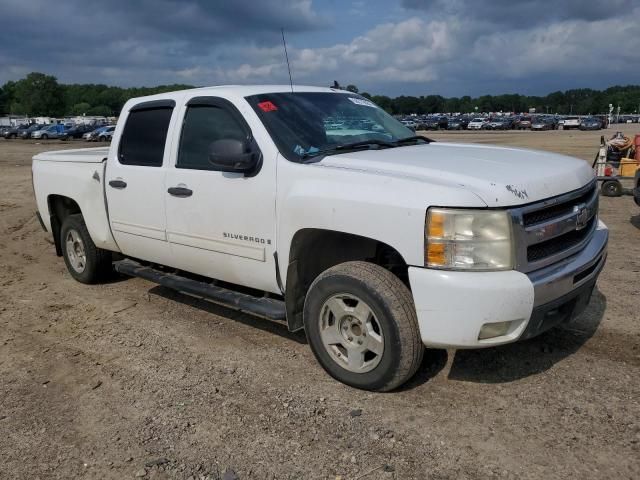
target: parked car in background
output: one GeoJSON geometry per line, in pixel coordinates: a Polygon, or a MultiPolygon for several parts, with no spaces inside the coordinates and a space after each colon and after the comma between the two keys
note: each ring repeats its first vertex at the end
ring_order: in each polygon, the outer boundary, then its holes
{"type": "Polygon", "coordinates": [[[521,117],[517,120],[516,124],[516,128],[519,130],[530,129],[532,125],[532,119],[529,117],[521,117]]]}
{"type": "Polygon", "coordinates": [[[82,139],[86,140],[87,141],[98,141],[99,139],[100,134],[107,129],[107,126],[101,126],[82,135],[82,139]]]}
{"type": "Polygon", "coordinates": [[[115,129],[115,126],[107,126],[98,136],[98,140],[102,142],[105,141],[111,141],[113,137],[113,133],[115,129]]]}
{"type": "Polygon", "coordinates": [[[505,120],[498,118],[491,120],[483,125],[483,129],[492,130],[502,130],[507,129],[505,120]]]}
{"type": "Polygon", "coordinates": [[[460,117],[456,117],[449,119],[447,127],[448,130],[461,130],[466,128],[466,125],[468,125],[468,121],[465,123],[463,119],[460,117]]]}
{"type": "Polygon", "coordinates": [[[575,129],[579,128],[581,123],[580,118],[581,117],[575,116],[569,116],[564,119],[563,125],[563,129],[567,130],[570,129],[575,129]]]}
{"type": "Polygon", "coordinates": [[[503,126],[505,130],[510,130],[515,128],[517,119],[513,117],[507,117],[503,118],[503,126]]]}
{"type": "Polygon", "coordinates": [[[440,129],[447,129],[449,120],[447,116],[442,115],[438,117],[436,117],[436,118],[439,130],[440,129]]]}
{"type": "Polygon", "coordinates": [[[531,131],[537,131],[554,130],[554,124],[552,120],[548,118],[540,117],[531,123],[531,131]]]}
{"type": "Polygon", "coordinates": [[[430,116],[425,119],[424,124],[424,129],[427,130],[436,130],[440,129],[440,122],[438,117],[430,116]]]}
{"type": "Polygon", "coordinates": [[[3,138],[8,139],[17,138],[19,129],[24,128],[26,127],[21,125],[22,126],[4,126],[0,128],[0,136],[5,137],[3,138]]]}
{"type": "Polygon", "coordinates": [[[580,122],[579,129],[584,131],[589,130],[599,130],[602,128],[602,124],[600,120],[594,117],[584,117],[580,122]]]}
{"type": "Polygon", "coordinates": [[[31,138],[44,140],[49,139],[57,139],[62,137],[65,130],[63,125],[57,124],[53,124],[32,132],[31,134],[31,138]]]}
{"type": "Polygon", "coordinates": [[[401,123],[407,127],[414,131],[416,130],[416,122],[413,120],[402,120],[401,123]]]}
{"type": "Polygon", "coordinates": [[[77,139],[82,138],[85,133],[93,131],[95,128],[94,126],[85,124],[79,124],[71,127],[64,132],[64,139],[73,139],[73,138],[77,139]]]}
{"type": "Polygon", "coordinates": [[[23,140],[30,139],[32,135],[32,133],[45,127],[46,125],[37,124],[33,124],[26,127],[27,128],[20,129],[18,133],[18,137],[23,140]]]}
{"type": "Polygon", "coordinates": [[[485,123],[485,119],[483,118],[475,118],[469,122],[467,128],[467,129],[472,130],[478,130],[482,129],[482,128],[485,123]]]}

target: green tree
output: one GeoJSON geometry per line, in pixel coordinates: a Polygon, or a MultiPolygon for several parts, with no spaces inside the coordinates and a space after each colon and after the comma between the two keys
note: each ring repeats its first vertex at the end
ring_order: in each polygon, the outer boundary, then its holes
{"type": "Polygon", "coordinates": [[[7,81],[0,89],[0,114],[5,113],[11,113],[11,106],[14,101],[15,93],[15,81],[7,81]]]}
{"type": "Polygon", "coordinates": [[[352,84],[348,84],[350,85],[347,85],[346,90],[354,93],[358,93],[359,91],[358,87],[352,84]]]}
{"type": "Polygon", "coordinates": [[[8,96],[6,92],[5,93],[4,88],[0,87],[0,114],[7,113],[8,113],[9,109],[8,96]]]}
{"type": "Polygon", "coordinates": [[[23,115],[27,114],[27,112],[26,107],[18,102],[12,102],[10,106],[10,111],[9,113],[13,115],[23,115]]]}
{"type": "Polygon", "coordinates": [[[42,73],[33,72],[28,74],[26,78],[16,82],[15,93],[15,101],[24,107],[25,114],[33,116],[39,115],[48,116],[60,116],[64,114],[64,106],[63,90],[58,83],[55,77],[46,75],[42,73]]]}
{"type": "Polygon", "coordinates": [[[69,109],[67,109],[67,112],[73,115],[83,115],[87,113],[91,108],[90,104],[86,102],[81,102],[74,105],[69,109]]]}
{"type": "Polygon", "coordinates": [[[89,109],[86,113],[88,114],[86,115],[99,116],[110,116],[112,115],[112,111],[110,107],[105,105],[99,105],[89,109]]]}

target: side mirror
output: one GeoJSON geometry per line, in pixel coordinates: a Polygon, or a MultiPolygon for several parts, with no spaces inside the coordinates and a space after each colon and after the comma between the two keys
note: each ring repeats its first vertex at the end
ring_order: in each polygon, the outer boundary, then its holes
{"type": "Polygon", "coordinates": [[[261,155],[256,146],[252,142],[233,139],[223,139],[212,142],[209,149],[209,161],[218,171],[229,172],[243,173],[249,177],[256,174],[261,162],[261,155]]]}

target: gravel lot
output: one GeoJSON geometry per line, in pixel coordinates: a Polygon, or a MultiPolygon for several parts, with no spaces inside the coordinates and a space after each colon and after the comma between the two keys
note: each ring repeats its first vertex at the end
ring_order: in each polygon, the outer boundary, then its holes
{"type": "MultiPolygon", "coordinates": [[[[139,279],[120,278],[106,285],[84,286],[72,280],[36,220],[30,176],[31,156],[43,150],[88,146],[81,142],[0,141],[0,478],[199,479],[310,479],[541,478],[640,478],[640,210],[629,197],[601,199],[601,217],[611,228],[609,259],[587,312],[574,323],[523,343],[480,351],[429,350],[415,379],[398,392],[375,394],[354,390],[331,380],[315,362],[303,335],[290,335],[285,327],[175,293],[139,279]]],[[[602,132],[508,132],[428,132],[434,139],[533,147],[593,160],[602,132]]],[[[637,125],[620,127],[630,135],[640,130],[637,125]]]]}

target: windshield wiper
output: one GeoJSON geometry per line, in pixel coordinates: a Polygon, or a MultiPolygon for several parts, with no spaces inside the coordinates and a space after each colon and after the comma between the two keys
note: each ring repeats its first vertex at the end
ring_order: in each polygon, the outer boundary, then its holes
{"type": "Polygon", "coordinates": [[[419,135],[415,135],[415,136],[406,137],[393,142],[394,145],[396,146],[409,143],[411,142],[415,142],[419,140],[421,140],[428,144],[434,142],[434,140],[430,139],[430,138],[419,135]]]}
{"type": "Polygon", "coordinates": [[[382,146],[390,148],[395,147],[395,142],[393,142],[382,140],[364,140],[362,141],[335,146],[333,150],[345,150],[356,149],[361,147],[382,146]]]}
{"type": "Polygon", "coordinates": [[[362,141],[335,146],[332,148],[319,150],[311,152],[307,152],[302,155],[301,158],[303,160],[319,156],[336,154],[345,152],[346,151],[364,149],[375,149],[371,147],[380,147],[393,148],[399,146],[394,142],[379,140],[366,140],[362,141]]]}

